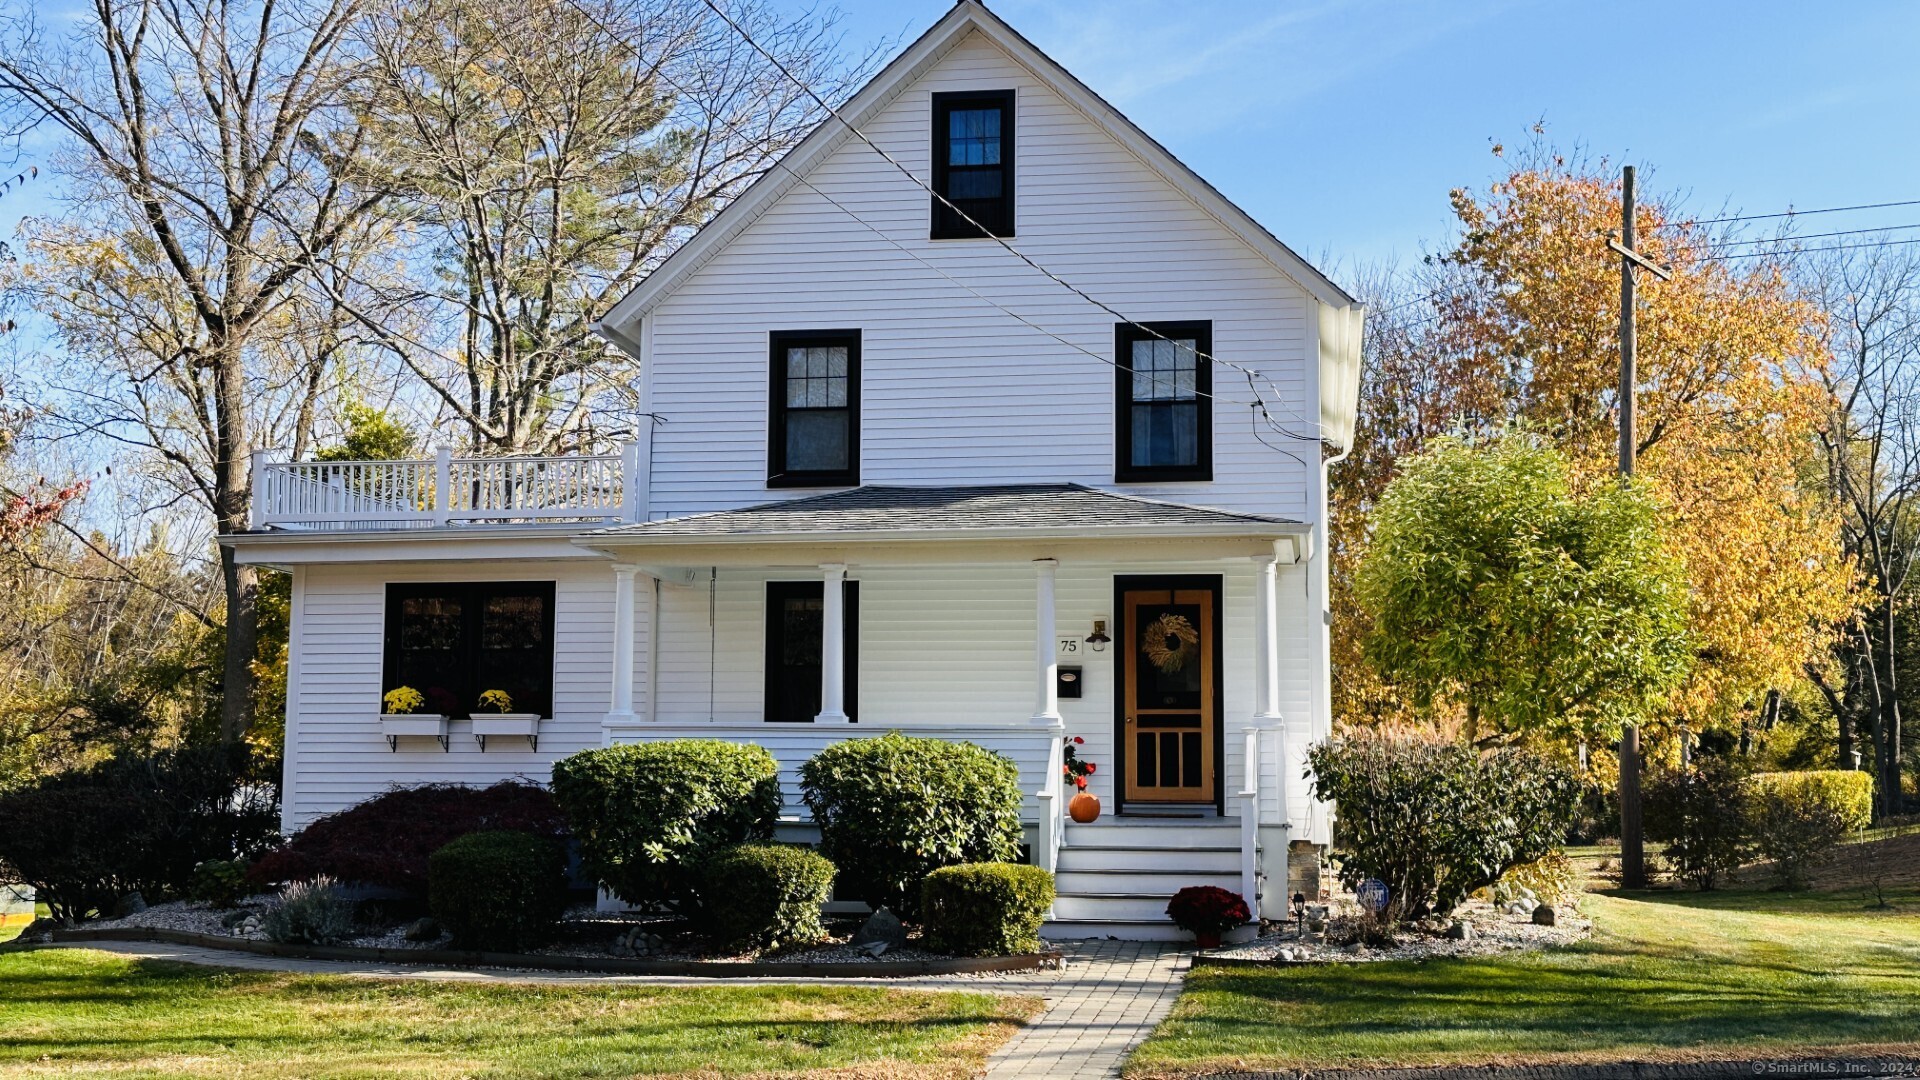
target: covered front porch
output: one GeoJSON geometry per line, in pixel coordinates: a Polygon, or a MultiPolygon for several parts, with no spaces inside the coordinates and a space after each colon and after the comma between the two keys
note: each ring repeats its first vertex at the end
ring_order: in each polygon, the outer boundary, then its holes
{"type": "MultiPolygon", "coordinates": [[[[1208,858],[1103,862],[1090,854],[1062,872],[1063,907],[1072,885],[1124,886],[1101,896],[1172,884],[1225,883],[1255,903],[1284,894],[1287,839],[1308,834],[1314,810],[1299,780],[1314,686],[1303,580],[1309,535],[1294,524],[1171,506],[1061,486],[1017,493],[874,489],[594,533],[575,541],[614,559],[613,656],[634,658],[614,668],[604,734],[608,743],[699,737],[759,743],[780,760],[789,832],[801,839],[811,828],[799,796],[798,768],[828,744],[895,731],[979,744],[1010,758],[1022,773],[1031,861],[1055,871],[1077,836],[1100,844],[1174,853],[1195,844],[1196,828],[1233,847],[1231,866],[1208,858]],[[1149,616],[1177,605],[1195,631],[1178,678],[1167,678],[1137,647],[1149,616]],[[1097,826],[1073,825],[1066,816],[1061,745],[1069,737],[1097,768],[1089,787],[1108,811],[1097,826]]],[[[1127,910],[1132,923],[1152,894],[1143,891],[1127,910]]]]}

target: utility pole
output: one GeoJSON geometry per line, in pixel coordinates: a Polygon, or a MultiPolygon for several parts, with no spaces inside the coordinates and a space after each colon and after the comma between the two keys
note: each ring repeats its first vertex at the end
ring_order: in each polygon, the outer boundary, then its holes
{"type": "MultiPolygon", "coordinates": [[[[1636,376],[1635,288],[1636,268],[1644,267],[1662,280],[1671,280],[1671,272],[1636,252],[1635,224],[1635,169],[1629,164],[1622,169],[1622,223],[1618,240],[1610,240],[1607,247],[1621,255],[1619,423],[1618,471],[1623,480],[1631,477],[1634,469],[1637,441],[1634,412],[1636,376]]],[[[1618,797],[1620,804],[1622,887],[1632,889],[1646,888],[1640,776],[1640,734],[1636,724],[1624,724],[1619,745],[1618,797]]]]}

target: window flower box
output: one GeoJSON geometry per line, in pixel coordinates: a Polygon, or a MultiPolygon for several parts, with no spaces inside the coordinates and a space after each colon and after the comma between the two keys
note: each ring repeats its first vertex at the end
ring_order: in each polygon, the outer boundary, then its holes
{"type": "Polygon", "coordinates": [[[440,742],[443,752],[449,749],[448,727],[449,717],[445,714],[409,713],[383,713],[380,717],[381,730],[389,744],[390,751],[397,751],[398,738],[405,736],[421,736],[433,738],[440,742]]]}
{"type": "Polygon", "coordinates": [[[538,713],[474,713],[472,719],[473,734],[484,754],[489,737],[525,737],[531,749],[537,750],[538,729],[543,717],[538,713]]]}

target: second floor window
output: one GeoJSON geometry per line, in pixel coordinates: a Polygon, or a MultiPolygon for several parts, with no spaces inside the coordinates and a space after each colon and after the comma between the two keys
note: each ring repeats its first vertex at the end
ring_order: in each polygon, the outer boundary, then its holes
{"type": "Polygon", "coordinates": [[[779,331],[771,335],[771,366],[772,370],[768,486],[834,486],[858,484],[859,442],[858,412],[860,335],[857,330],[779,331]]]}
{"type": "Polygon", "coordinates": [[[1116,331],[1117,353],[1116,481],[1205,480],[1212,479],[1211,432],[1210,322],[1119,324],[1116,331]]]}
{"type": "Polygon", "coordinates": [[[1014,235],[1014,92],[1009,90],[980,93],[941,93],[933,95],[933,187],[940,197],[933,197],[931,239],[958,239],[1014,235]]]}

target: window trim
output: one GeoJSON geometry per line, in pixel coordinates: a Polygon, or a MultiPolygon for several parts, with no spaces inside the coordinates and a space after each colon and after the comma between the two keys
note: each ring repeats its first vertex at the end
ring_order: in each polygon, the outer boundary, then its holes
{"type": "Polygon", "coordinates": [[[860,385],[861,353],[861,331],[857,328],[846,329],[786,330],[772,331],[769,336],[769,368],[767,487],[774,488],[857,486],[860,482],[861,436],[860,385]],[[786,467],[787,406],[786,401],[786,351],[789,347],[810,344],[841,344],[848,348],[848,467],[843,470],[788,471],[786,467]]]}
{"type": "MultiPolygon", "coordinates": [[[[822,578],[796,580],[768,580],[766,584],[762,617],[763,627],[762,718],[765,723],[811,723],[816,717],[792,720],[779,720],[772,715],[773,695],[773,674],[776,667],[777,645],[774,615],[776,604],[790,597],[809,598],[816,596],[824,597],[825,583],[822,578]]],[[[843,579],[843,708],[851,722],[858,723],[859,583],[856,579],[843,579]]]]}
{"type": "Polygon", "coordinates": [[[932,240],[980,240],[1017,235],[1016,160],[1016,90],[1008,90],[933,92],[930,126],[933,190],[942,195],[948,192],[950,128],[946,119],[953,110],[975,104],[993,104],[1001,108],[1001,165],[1003,180],[1001,196],[1003,229],[975,230],[946,208],[939,195],[930,195],[931,214],[929,235],[932,240]]]}
{"type": "Polygon", "coordinates": [[[1207,358],[1212,352],[1212,323],[1209,319],[1115,324],[1115,479],[1117,483],[1169,481],[1211,481],[1213,477],[1213,424],[1211,364],[1207,358]],[[1132,464],[1132,392],[1131,345],[1137,341],[1155,339],[1155,334],[1169,338],[1192,337],[1200,354],[1195,366],[1197,460],[1193,465],[1137,466],[1132,464]]]}
{"type": "Polygon", "coordinates": [[[446,715],[453,719],[470,719],[481,691],[494,688],[481,685],[478,624],[488,594],[539,595],[544,601],[543,629],[548,655],[545,707],[540,710],[543,719],[552,719],[557,693],[557,646],[554,639],[557,583],[551,579],[427,582],[386,582],[384,598],[382,664],[380,673],[381,695],[402,684],[396,681],[400,647],[400,602],[408,598],[458,596],[462,598],[461,663],[475,684],[467,688],[461,707],[446,715]]]}

